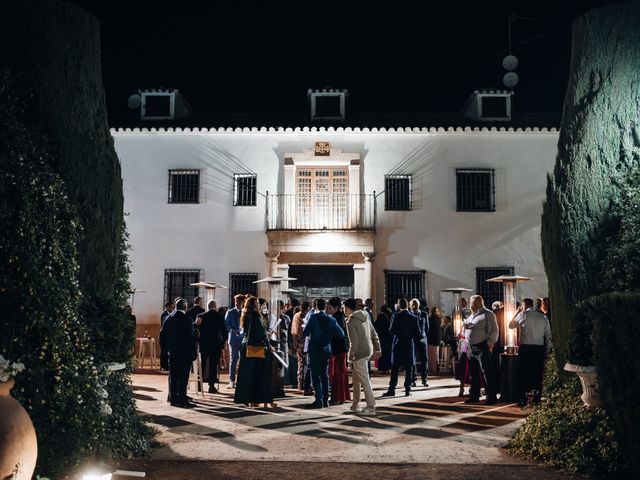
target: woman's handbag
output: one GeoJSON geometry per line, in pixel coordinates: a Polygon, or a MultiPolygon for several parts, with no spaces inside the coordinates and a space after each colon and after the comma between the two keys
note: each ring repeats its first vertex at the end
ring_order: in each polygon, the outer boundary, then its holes
{"type": "Polygon", "coordinates": [[[246,358],[259,358],[264,359],[265,357],[265,347],[263,346],[255,346],[247,345],[246,354],[246,358]]]}
{"type": "MultiPolygon", "coordinates": [[[[246,358],[258,358],[265,359],[265,346],[253,346],[247,344],[246,349],[246,358]]],[[[250,337],[251,323],[251,318],[250,321],[247,337],[247,341],[250,337]]]]}

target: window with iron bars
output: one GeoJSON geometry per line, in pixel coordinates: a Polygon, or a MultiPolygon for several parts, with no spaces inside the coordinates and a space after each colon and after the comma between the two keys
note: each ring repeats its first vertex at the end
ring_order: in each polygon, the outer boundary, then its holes
{"type": "Polygon", "coordinates": [[[165,269],[164,280],[164,302],[173,302],[175,298],[180,297],[186,299],[190,305],[199,293],[199,288],[190,285],[190,284],[199,282],[203,276],[203,270],[197,269],[165,269]]]}
{"type": "Polygon", "coordinates": [[[257,175],[253,174],[234,174],[234,206],[256,206],[257,184],[257,175]]]}
{"type": "Polygon", "coordinates": [[[257,284],[253,283],[258,280],[258,273],[229,273],[229,307],[233,308],[234,304],[233,297],[237,294],[249,294],[253,296],[257,296],[257,284]]]}
{"type": "Polygon", "coordinates": [[[168,183],[168,203],[181,204],[200,203],[200,170],[178,169],[169,170],[168,183]]]}
{"type": "Polygon", "coordinates": [[[503,285],[502,283],[492,282],[488,282],[485,280],[503,275],[513,275],[514,271],[514,267],[478,267],[476,270],[476,292],[483,297],[485,306],[490,309],[493,302],[498,301],[503,301],[504,294],[503,285]]]}
{"type": "Polygon", "coordinates": [[[393,311],[398,299],[403,298],[409,300],[413,298],[425,299],[425,271],[421,270],[405,271],[385,270],[385,302],[393,311]]]}
{"type": "Polygon", "coordinates": [[[385,210],[394,211],[407,211],[412,209],[412,175],[385,175],[385,210]]]}
{"type": "Polygon", "coordinates": [[[495,173],[494,169],[456,169],[456,210],[459,212],[495,212],[495,173]]]}

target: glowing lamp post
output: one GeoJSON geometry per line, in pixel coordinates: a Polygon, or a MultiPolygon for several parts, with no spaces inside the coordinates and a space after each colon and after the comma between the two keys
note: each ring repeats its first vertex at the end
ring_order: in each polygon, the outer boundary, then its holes
{"type": "Polygon", "coordinates": [[[508,327],[509,323],[513,318],[516,312],[516,294],[515,289],[516,283],[523,282],[531,280],[531,278],[517,275],[504,275],[492,278],[487,280],[487,282],[503,283],[503,323],[502,327],[505,337],[505,350],[507,354],[516,354],[518,347],[518,336],[517,329],[511,329],[508,327]]]}
{"type": "Polygon", "coordinates": [[[462,287],[453,287],[441,290],[444,292],[449,292],[453,293],[453,301],[452,320],[454,332],[455,336],[459,338],[462,334],[462,328],[463,318],[462,311],[460,305],[461,294],[464,292],[472,292],[472,290],[462,287]]]}
{"type": "Polygon", "coordinates": [[[201,282],[191,283],[190,286],[194,286],[200,288],[204,288],[206,292],[206,299],[207,305],[210,300],[215,300],[215,290],[218,288],[222,288],[226,289],[227,287],[217,283],[213,282],[199,281],[201,282]]]}
{"type": "Polygon", "coordinates": [[[269,329],[271,333],[271,340],[276,341],[276,351],[272,354],[283,366],[276,375],[274,371],[273,384],[273,392],[279,392],[280,396],[284,397],[284,381],[285,369],[288,368],[288,357],[286,337],[282,335],[281,309],[279,303],[281,292],[281,282],[296,280],[296,278],[277,276],[271,276],[252,282],[256,284],[267,283],[269,287],[269,309],[270,307],[269,329]]]}

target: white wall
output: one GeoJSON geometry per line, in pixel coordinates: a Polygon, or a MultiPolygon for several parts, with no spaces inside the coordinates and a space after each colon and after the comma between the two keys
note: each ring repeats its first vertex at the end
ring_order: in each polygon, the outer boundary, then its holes
{"type": "MultiPolygon", "coordinates": [[[[532,282],[519,285],[518,295],[546,296],[547,285],[540,254],[540,218],[546,185],[546,176],[554,164],[558,134],[554,132],[429,132],[425,133],[309,132],[128,132],[112,131],[122,167],[128,230],[130,234],[133,288],[146,291],[136,294],[135,311],[139,323],[156,324],[162,307],[164,268],[202,268],[205,279],[227,285],[230,272],[267,273],[264,197],[258,195],[257,207],[233,207],[233,173],[256,172],[258,192],[283,193],[283,154],[311,148],[315,141],[326,141],[348,153],[360,153],[362,168],[362,193],[384,191],[384,174],[391,173],[413,174],[413,210],[409,212],[384,212],[384,195],[379,196],[374,270],[377,305],[384,301],[384,269],[426,269],[430,303],[450,308],[450,295],[440,295],[440,289],[452,286],[464,286],[475,289],[475,268],[481,266],[513,266],[517,274],[535,277],[532,282]],[[495,168],[496,174],[496,213],[459,213],[455,211],[455,171],[457,167],[495,168]],[[199,205],[167,204],[168,169],[200,167],[204,199],[199,205]]],[[[227,305],[227,292],[223,290],[216,297],[222,305],[227,305]]]]}

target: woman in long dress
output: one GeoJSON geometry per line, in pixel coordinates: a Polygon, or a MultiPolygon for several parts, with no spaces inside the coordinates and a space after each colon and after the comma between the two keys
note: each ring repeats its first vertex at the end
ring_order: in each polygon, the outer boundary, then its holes
{"type": "Polygon", "coordinates": [[[273,348],[269,343],[267,334],[268,326],[264,318],[260,313],[258,307],[258,299],[254,297],[247,297],[240,321],[245,333],[240,352],[240,362],[234,398],[234,402],[256,407],[262,403],[273,408],[277,407],[273,400],[272,377],[272,357],[271,352],[273,348]],[[264,352],[264,358],[252,357],[247,357],[247,346],[262,347],[264,352]]]}

